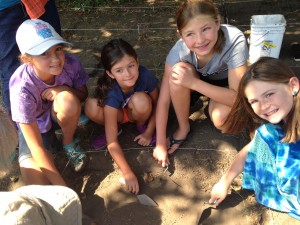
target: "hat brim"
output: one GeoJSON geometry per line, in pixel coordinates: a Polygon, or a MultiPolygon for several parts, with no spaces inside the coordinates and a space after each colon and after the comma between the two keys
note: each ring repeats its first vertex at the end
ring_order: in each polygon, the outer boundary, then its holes
{"type": "MultiPolygon", "coordinates": [[[[51,224],[64,224],[66,225],[81,224],[82,220],[82,209],[80,200],[76,192],[69,188],[63,186],[51,185],[28,185],[19,188],[14,191],[9,193],[18,193],[19,195],[27,197],[30,201],[26,204],[31,204],[31,207],[27,208],[24,206],[25,210],[29,211],[27,216],[31,216],[26,219],[39,218],[45,221],[51,221],[51,224]],[[32,210],[29,208],[37,208],[40,213],[35,213],[36,210],[32,210]],[[33,215],[32,216],[31,211],[33,211],[33,215]]],[[[17,216],[21,217],[23,215],[21,213],[17,216]]],[[[26,218],[26,213],[24,217],[26,218]]]]}
{"type": "Polygon", "coordinates": [[[30,49],[25,52],[26,53],[33,56],[37,56],[41,55],[45,52],[50,48],[56,45],[62,44],[63,45],[72,46],[72,44],[63,40],[51,39],[42,43],[35,47],[30,49]]]}

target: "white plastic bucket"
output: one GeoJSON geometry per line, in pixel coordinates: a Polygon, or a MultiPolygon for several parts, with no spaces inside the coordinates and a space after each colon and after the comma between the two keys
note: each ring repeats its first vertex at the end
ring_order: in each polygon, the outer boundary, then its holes
{"type": "Polygon", "coordinates": [[[275,58],[279,57],[281,47],[286,25],[286,21],[283,15],[279,14],[272,15],[255,15],[251,17],[251,29],[249,46],[249,62],[252,64],[259,58],[263,56],[267,56],[275,58]]]}

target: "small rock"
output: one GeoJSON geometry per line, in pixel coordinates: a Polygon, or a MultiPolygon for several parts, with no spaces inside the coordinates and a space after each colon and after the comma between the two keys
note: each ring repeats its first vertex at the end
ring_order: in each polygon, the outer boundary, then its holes
{"type": "Polygon", "coordinates": [[[10,178],[11,182],[12,182],[16,183],[19,179],[19,177],[17,176],[11,176],[10,178]]]}
{"type": "Polygon", "coordinates": [[[153,175],[149,172],[145,173],[144,172],[143,178],[146,183],[152,182],[154,179],[153,175]]]}

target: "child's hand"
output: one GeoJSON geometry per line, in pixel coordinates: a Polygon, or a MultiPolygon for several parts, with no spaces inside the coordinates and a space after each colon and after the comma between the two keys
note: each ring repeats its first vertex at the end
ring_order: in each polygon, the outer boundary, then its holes
{"type": "Polygon", "coordinates": [[[124,178],[125,182],[126,190],[135,194],[138,194],[139,190],[139,186],[138,181],[135,175],[133,174],[135,173],[129,172],[131,173],[124,174],[124,178]]]}
{"type": "Polygon", "coordinates": [[[158,163],[162,165],[162,167],[167,167],[165,166],[170,165],[169,158],[168,160],[168,155],[166,147],[165,147],[161,145],[156,145],[156,146],[153,151],[153,156],[158,162],[158,163]]]}
{"type": "Polygon", "coordinates": [[[171,81],[176,84],[181,85],[187,88],[190,88],[194,82],[193,81],[195,77],[196,79],[196,71],[194,67],[188,63],[181,62],[176,64],[173,66],[171,76],[171,81]]]}
{"type": "Polygon", "coordinates": [[[150,146],[152,141],[152,137],[150,134],[150,136],[145,133],[143,133],[139,135],[134,138],[134,141],[137,141],[138,144],[144,146],[150,146]]]}
{"type": "Polygon", "coordinates": [[[226,180],[221,179],[218,183],[215,184],[211,192],[211,197],[209,201],[209,203],[216,203],[216,206],[218,206],[226,197],[228,193],[229,186],[228,185],[225,181],[226,180]]]}
{"type": "Polygon", "coordinates": [[[63,91],[67,91],[69,88],[67,86],[61,85],[63,86],[58,86],[45,89],[41,94],[41,96],[43,100],[54,101],[54,100],[57,95],[58,94],[63,91]]]}

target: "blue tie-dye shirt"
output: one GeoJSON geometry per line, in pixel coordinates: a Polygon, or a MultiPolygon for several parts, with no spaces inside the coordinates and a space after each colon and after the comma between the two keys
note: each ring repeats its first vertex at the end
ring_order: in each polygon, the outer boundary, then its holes
{"type": "Polygon", "coordinates": [[[278,125],[268,123],[263,125],[257,130],[250,150],[247,156],[244,168],[243,184],[241,185],[246,189],[254,190],[256,196],[256,200],[263,205],[279,211],[286,212],[291,216],[299,220],[300,220],[300,140],[295,143],[284,143],[280,140],[285,136],[282,128],[278,125]]]}

